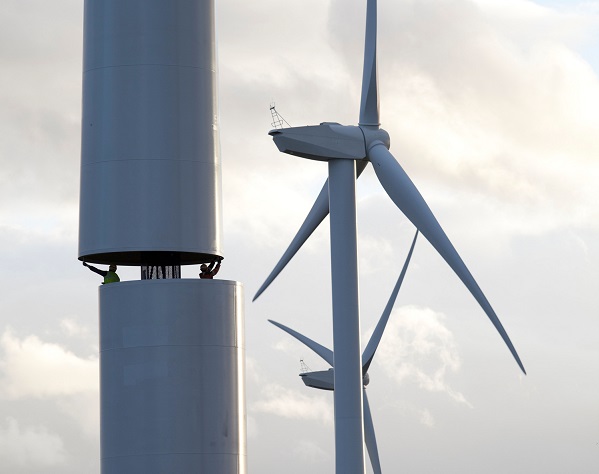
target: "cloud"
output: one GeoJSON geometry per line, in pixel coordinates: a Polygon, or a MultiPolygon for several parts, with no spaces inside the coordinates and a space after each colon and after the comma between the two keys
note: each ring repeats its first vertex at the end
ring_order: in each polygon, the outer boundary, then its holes
{"type": "Polygon", "coordinates": [[[61,327],[66,334],[70,336],[85,336],[85,337],[89,336],[91,332],[89,327],[83,326],[79,324],[79,323],[72,319],[63,319],[60,323],[61,327]]]}
{"type": "MultiPolygon", "coordinates": [[[[291,162],[284,165],[276,167],[276,173],[267,171],[260,173],[245,170],[243,166],[231,171],[227,177],[228,182],[225,186],[230,188],[234,197],[234,204],[227,206],[227,221],[232,230],[242,231],[245,239],[252,239],[256,244],[277,247],[287,245],[297,227],[302,222],[312,205],[311,201],[319,192],[306,189],[311,179],[324,182],[326,171],[320,173],[313,167],[294,167],[291,162]]],[[[315,245],[313,238],[305,246],[309,249],[315,245]]]]}
{"type": "Polygon", "coordinates": [[[380,270],[380,265],[392,260],[395,246],[388,238],[378,235],[366,234],[371,229],[367,229],[364,233],[359,235],[358,239],[360,252],[359,253],[359,267],[362,278],[369,278],[378,274],[380,270]],[[372,256],[377,256],[374,260],[372,256]]]}
{"type": "Polygon", "coordinates": [[[59,208],[76,200],[80,130],[81,78],[81,45],[82,3],[69,0],[58,0],[51,4],[42,0],[33,0],[29,5],[30,9],[27,21],[23,21],[22,2],[8,0],[3,4],[2,19],[3,28],[0,34],[0,62],[3,72],[0,78],[0,126],[3,131],[0,151],[0,215],[18,195],[18,207],[35,212],[35,205],[45,207],[51,215],[59,208]],[[54,15],[58,8],[62,15],[54,15]]]}
{"type": "Polygon", "coordinates": [[[300,462],[305,463],[305,462],[314,463],[330,458],[330,454],[320,446],[311,440],[301,439],[296,442],[293,448],[293,453],[296,457],[300,458],[300,462]]]}
{"type": "MultiPolygon", "coordinates": [[[[461,364],[456,344],[452,334],[444,324],[444,315],[427,308],[412,306],[404,306],[394,311],[391,317],[376,355],[376,361],[383,369],[387,375],[400,384],[410,381],[416,383],[419,388],[431,392],[438,392],[445,393],[457,402],[469,404],[463,395],[452,388],[447,380],[448,374],[458,371],[461,364]]],[[[432,419],[425,414],[423,420],[432,419]]]]}
{"type": "Polygon", "coordinates": [[[247,435],[248,439],[254,439],[258,438],[260,432],[256,418],[250,415],[246,416],[247,431],[247,435]]]}
{"type": "MultiPolygon", "coordinates": [[[[287,354],[291,354],[295,355],[297,351],[297,341],[288,338],[283,339],[279,339],[272,347],[278,351],[283,352],[287,354]]],[[[311,349],[310,352],[311,354],[311,349]]]]}
{"type": "Polygon", "coordinates": [[[433,427],[435,423],[434,419],[432,415],[429,410],[425,409],[420,412],[420,423],[428,427],[433,427]]]}
{"type": "Polygon", "coordinates": [[[0,425],[0,462],[3,472],[15,472],[15,469],[30,468],[44,468],[64,464],[66,457],[66,452],[61,438],[42,426],[25,428],[21,428],[15,419],[8,417],[0,425]]]}
{"type": "Polygon", "coordinates": [[[24,397],[50,397],[95,392],[99,392],[98,369],[98,357],[81,358],[59,345],[42,341],[37,336],[33,335],[20,339],[13,334],[10,329],[6,329],[0,338],[0,349],[2,353],[0,361],[0,394],[3,398],[12,400],[24,397]]]}
{"type": "Polygon", "coordinates": [[[250,380],[257,384],[261,383],[264,378],[259,369],[259,365],[255,358],[249,355],[246,355],[245,362],[245,372],[246,380],[250,380]]]}
{"type": "Polygon", "coordinates": [[[98,439],[100,431],[100,415],[99,394],[96,392],[87,392],[71,395],[56,397],[54,401],[57,408],[66,416],[73,420],[81,431],[87,436],[93,439],[98,439]]]}
{"type": "Polygon", "coordinates": [[[273,414],[284,418],[308,420],[318,420],[324,423],[331,423],[332,419],[332,399],[328,402],[321,396],[308,396],[273,383],[265,386],[261,391],[263,399],[254,403],[252,407],[254,411],[273,414]]]}

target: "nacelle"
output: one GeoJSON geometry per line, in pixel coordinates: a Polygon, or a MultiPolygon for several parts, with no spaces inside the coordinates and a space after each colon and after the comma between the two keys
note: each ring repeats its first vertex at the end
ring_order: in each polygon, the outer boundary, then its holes
{"type": "Polygon", "coordinates": [[[366,158],[366,149],[364,136],[359,126],[346,126],[336,123],[326,122],[316,126],[310,126],[275,129],[269,132],[279,150],[284,153],[320,161],[327,161],[331,159],[350,159],[357,160],[366,158]]]}
{"type": "MultiPolygon", "coordinates": [[[[331,368],[327,370],[301,373],[300,376],[306,386],[323,390],[334,391],[334,369],[331,368]]],[[[363,375],[363,385],[365,386],[369,384],[370,380],[368,373],[363,375]]]]}
{"type": "Polygon", "coordinates": [[[334,371],[332,368],[324,371],[318,371],[299,374],[306,386],[323,390],[327,390],[331,391],[334,390],[334,371]]]}

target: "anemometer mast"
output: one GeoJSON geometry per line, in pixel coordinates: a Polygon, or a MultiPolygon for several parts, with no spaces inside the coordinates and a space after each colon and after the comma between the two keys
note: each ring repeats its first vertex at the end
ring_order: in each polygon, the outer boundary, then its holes
{"type": "Polygon", "coordinates": [[[271,124],[272,127],[276,129],[280,129],[284,128],[284,126],[290,127],[289,123],[282,117],[276,109],[275,107],[275,103],[273,101],[270,106],[271,115],[273,120],[271,124]]]}
{"type": "Polygon", "coordinates": [[[223,256],[221,214],[221,174],[216,97],[214,0],[85,0],[79,260],[141,267],[142,279],[100,286],[101,470],[102,474],[150,474],[202,472],[218,474],[246,473],[243,301],[243,288],[238,281],[181,279],[180,266],[213,262],[223,256]]]}

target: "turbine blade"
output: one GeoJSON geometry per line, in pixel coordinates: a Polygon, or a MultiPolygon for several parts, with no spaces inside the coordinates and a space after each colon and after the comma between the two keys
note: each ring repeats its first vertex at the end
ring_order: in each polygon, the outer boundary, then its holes
{"type": "Polygon", "coordinates": [[[362,356],[363,374],[366,374],[382,337],[392,309],[406,273],[415,245],[419,231],[417,229],[405,262],[401,271],[398,279],[380,319],[364,351],[362,356]]]}
{"type": "MultiPolygon", "coordinates": [[[[275,267],[255,295],[252,301],[255,301],[268,287],[285,267],[320,224],[329,213],[329,203],[328,180],[327,179],[308,215],[296,235],[283,255],[275,267]]],[[[369,162],[365,160],[356,162],[356,178],[360,175],[369,162]]]]}
{"type": "Polygon", "coordinates": [[[363,388],[363,401],[364,423],[365,442],[368,452],[374,474],[382,474],[379,457],[373,421],[365,388],[363,388]]]}
{"type": "Polygon", "coordinates": [[[378,78],[377,75],[377,4],[376,0],[368,0],[367,5],[364,60],[359,125],[366,126],[374,126],[378,127],[380,125],[379,110],[378,78]]]}
{"type": "Polygon", "coordinates": [[[323,359],[333,367],[334,365],[334,358],[333,351],[327,348],[305,336],[290,328],[282,324],[272,320],[267,320],[272,324],[278,327],[292,336],[298,340],[311,349],[323,359]]]}
{"type": "Polygon", "coordinates": [[[490,304],[475,280],[448,238],[418,190],[403,169],[384,145],[380,142],[374,142],[368,152],[368,157],[372,163],[380,183],[396,205],[418,229],[449,265],[471,293],[487,315],[497,330],[512,354],[522,371],[526,374],[524,367],[510,339],[490,304]]]}
{"type": "Polygon", "coordinates": [[[314,204],[298,232],[281,258],[257,292],[252,301],[254,301],[263,293],[290,261],[301,247],[316,229],[328,214],[329,210],[328,179],[327,179],[314,204]]]}

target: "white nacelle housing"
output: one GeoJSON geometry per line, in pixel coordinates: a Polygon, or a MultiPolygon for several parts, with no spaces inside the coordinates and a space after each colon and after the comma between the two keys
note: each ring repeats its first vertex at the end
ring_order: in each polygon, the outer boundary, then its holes
{"type": "Polygon", "coordinates": [[[306,386],[323,390],[327,390],[331,391],[334,390],[334,371],[332,368],[324,371],[318,371],[299,374],[306,386]]]}
{"type": "MultiPolygon", "coordinates": [[[[325,390],[334,391],[334,369],[331,368],[325,371],[320,371],[308,372],[300,374],[305,385],[309,387],[325,390]]],[[[363,385],[366,386],[369,384],[370,380],[368,373],[363,375],[363,385]]]]}
{"type": "Polygon", "coordinates": [[[356,126],[346,126],[336,123],[324,122],[317,126],[296,127],[271,130],[269,133],[280,151],[289,154],[319,161],[327,161],[331,159],[362,159],[366,157],[366,150],[364,136],[360,128],[356,126]]]}

